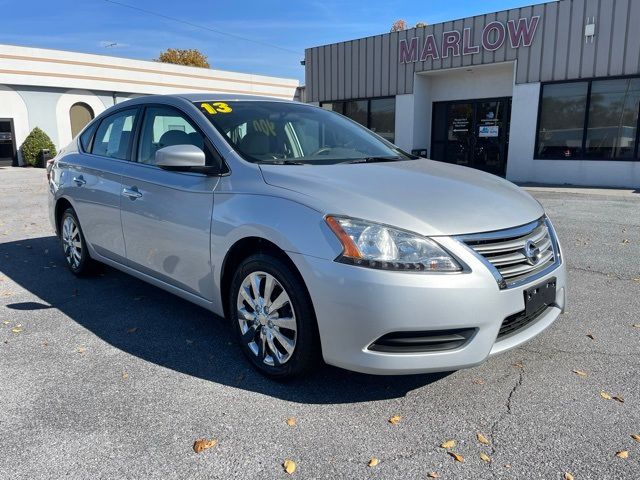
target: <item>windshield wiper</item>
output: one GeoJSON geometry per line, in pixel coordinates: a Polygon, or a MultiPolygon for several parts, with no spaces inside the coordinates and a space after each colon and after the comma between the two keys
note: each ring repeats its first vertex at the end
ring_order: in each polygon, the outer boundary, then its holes
{"type": "Polygon", "coordinates": [[[388,162],[392,162],[402,160],[402,157],[369,157],[353,159],[340,163],[350,164],[369,163],[388,162]]]}
{"type": "Polygon", "coordinates": [[[255,162],[258,164],[273,165],[305,165],[305,163],[297,161],[291,160],[264,160],[262,161],[255,162]]]}

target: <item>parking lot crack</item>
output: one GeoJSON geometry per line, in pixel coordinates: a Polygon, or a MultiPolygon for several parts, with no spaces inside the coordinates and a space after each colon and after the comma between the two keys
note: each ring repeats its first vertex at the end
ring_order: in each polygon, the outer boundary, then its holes
{"type": "MultiPolygon", "coordinates": [[[[525,369],[523,365],[520,369],[518,377],[515,383],[509,392],[505,402],[505,411],[498,416],[490,427],[491,447],[491,456],[493,457],[496,452],[497,436],[499,424],[508,417],[513,414],[513,402],[516,393],[523,383],[525,375],[525,369]]],[[[496,472],[493,471],[493,465],[491,464],[492,475],[496,477],[496,472]]]]}

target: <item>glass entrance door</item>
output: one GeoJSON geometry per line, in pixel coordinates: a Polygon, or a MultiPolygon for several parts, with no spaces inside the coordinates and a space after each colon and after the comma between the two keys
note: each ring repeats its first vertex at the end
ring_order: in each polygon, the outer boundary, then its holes
{"type": "Polygon", "coordinates": [[[16,149],[13,130],[12,119],[0,119],[0,166],[10,166],[13,164],[16,153],[16,149]]]}
{"type": "Polygon", "coordinates": [[[438,160],[479,169],[500,176],[505,176],[508,150],[511,98],[505,98],[471,100],[467,101],[435,102],[433,108],[432,139],[431,158],[438,160]]]}

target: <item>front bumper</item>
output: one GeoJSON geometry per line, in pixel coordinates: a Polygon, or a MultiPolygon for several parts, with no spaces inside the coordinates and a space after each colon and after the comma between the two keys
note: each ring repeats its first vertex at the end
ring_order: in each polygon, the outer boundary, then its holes
{"type": "Polygon", "coordinates": [[[566,275],[564,263],[544,276],[517,288],[500,290],[493,275],[481,261],[454,239],[444,239],[440,243],[469,266],[471,272],[450,274],[414,273],[376,270],[348,265],[314,257],[290,253],[308,288],[316,313],[324,358],[327,363],[351,370],[372,374],[409,374],[455,370],[480,364],[491,355],[508,350],[533,338],[550,325],[564,309],[565,301],[566,275]],[[453,350],[423,353],[394,353],[374,351],[368,348],[377,339],[392,332],[443,330],[476,328],[476,332],[466,344],[453,350]],[[496,341],[501,324],[505,318],[524,309],[523,289],[556,277],[556,302],[539,317],[522,329],[511,335],[496,341]]]}

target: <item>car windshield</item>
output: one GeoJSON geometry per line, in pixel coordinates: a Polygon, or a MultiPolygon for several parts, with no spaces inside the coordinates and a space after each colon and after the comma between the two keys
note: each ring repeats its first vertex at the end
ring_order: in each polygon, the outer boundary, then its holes
{"type": "Polygon", "coordinates": [[[337,113],[304,104],[284,102],[247,100],[243,101],[212,101],[194,103],[243,158],[254,163],[291,164],[318,164],[359,163],[385,161],[406,160],[414,158],[360,125],[337,113]]]}

